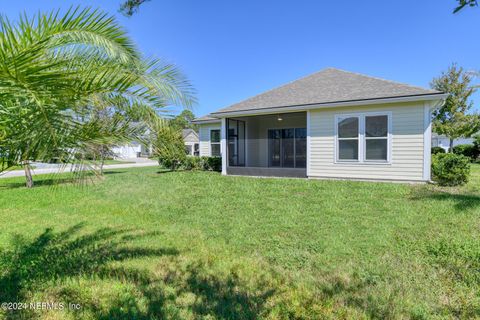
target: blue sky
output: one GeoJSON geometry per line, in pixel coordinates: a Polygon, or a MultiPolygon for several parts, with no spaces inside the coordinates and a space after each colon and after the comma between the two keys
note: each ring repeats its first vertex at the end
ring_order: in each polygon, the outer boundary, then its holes
{"type": "MultiPolygon", "coordinates": [[[[123,17],[118,11],[120,0],[102,1],[71,1],[24,0],[20,1],[3,1],[0,12],[15,20],[23,10],[29,14],[78,4],[98,7],[116,16],[140,48],[146,55],[161,57],[180,66],[192,82],[198,92],[199,103],[194,108],[195,114],[202,115],[329,66],[421,86],[428,87],[431,79],[454,62],[470,70],[480,70],[480,43],[476,37],[480,15],[480,8],[468,8],[453,16],[452,11],[456,4],[455,0],[409,0],[393,1],[375,0],[313,1],[245,0],[239,1],[153,0],[143,5],[138,13],[130,18],[123,17]]],[[[474,100],[480,101],[480,94],[476,94],[474,100]]]]}

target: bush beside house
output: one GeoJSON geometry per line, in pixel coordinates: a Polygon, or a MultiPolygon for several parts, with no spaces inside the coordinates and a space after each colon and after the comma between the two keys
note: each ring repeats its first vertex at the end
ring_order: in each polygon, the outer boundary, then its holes
{"type": "Polygon", "coordinates": [[[432,156],[432,168],[433,180],[437,182],[440,186],[455,186],[464,184],[468,182],[468,178],[470,173],[470,158],[466,157],[467,156],[451,153],[440,153],[432,156]]]}
{"type": "Polygon", "coordinates": [[[159,156],[159,163],[163,168],[173,170],[178,170],[176,169],[185,170],[193,170],[214,171],[221,172],[221,157],[210,157],[204,156],[200,157],[194,156],[179,157],[159,156]]]}
{"type": "Polygon", "coordinates": [[[463,155],[464,156],[470,158],[471,161],[475,161],[479,157],[480,151],[474,144],[463,144],[455,146],[454,145],[452,152],[455,154],[463,155]]]}
{"type": "Polygon", "coordinates": [[[216,171],[220,172],[221,170],[221,157],[205,157],[207,156],[200,157],[196,157],[188,156],[185,161],[182,167],[186,170],[199,170],[212,171],[216,171]]]}
{"type": "Polygon", "coordinates": [[[434,155],[440,153],[446,153],[445,149],[441,148],[443,147],[436,146],[434,147],[432,147],[431,150],[431,154],[434,155]]]}

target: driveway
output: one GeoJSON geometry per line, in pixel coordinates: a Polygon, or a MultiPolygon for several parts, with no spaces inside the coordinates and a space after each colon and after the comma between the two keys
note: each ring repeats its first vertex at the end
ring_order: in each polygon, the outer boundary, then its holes
{"type": "MultiPolygon", "coordinates": [[[[116,164],[104,165],[104,170],[125,168],[140,167],[157,166],[159,162],[144,158],[133,158],[131,159],[123,159],[120,161],[125,161],[125,163],[116,164]]],[[[52,174],[62,172],[67,172],[72,170],[72,165],[49,164],[41,163],[31,163],[36,168],[31,170],[33,175],[48,174],[52,174]]],[[[14,170],[0,173],[0,178],[5,178],[23,176],[25,174],[23,170],[14,170]]]]}

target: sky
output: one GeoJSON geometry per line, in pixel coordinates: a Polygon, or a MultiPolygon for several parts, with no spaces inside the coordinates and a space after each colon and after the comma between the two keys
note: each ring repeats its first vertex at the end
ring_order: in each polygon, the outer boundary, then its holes
{"type": "MultiPolygon", "coordinates": [[[[29,0],[13,1],[1,0],[0,12],[15,21],[22,12],[32,15],[40,11],[47,12],[58,8],[65,9],[78,5],[99,8],[117,17],[145,56],[162,58],[179,66],[191,81],[197,92],[198,104],[193,107],[193,111],[198,117],[327,67],[333,67],[428,88],[431,80],[454,62],[468,70],[480,70],[480,42],[477,37],[480,8],[466,8],[458,14],[452,14],[456,0],[399,0],[395,1],[375,0],[312,1],[248,0],[236,1],[214,0],[152,0],[143,4],[135,15],[129,18],[122,16],[118,11],[121,0],[100,1],[78,0],[29,0]]],[[[480,93],[476,93],[472,100],[480,102],[480,93]]],[[[175,113],[180,108],[172,108],[175,113]]]]}

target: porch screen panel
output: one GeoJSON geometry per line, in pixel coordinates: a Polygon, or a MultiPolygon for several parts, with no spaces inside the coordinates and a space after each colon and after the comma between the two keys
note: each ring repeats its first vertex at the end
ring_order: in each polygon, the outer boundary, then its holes
{"type": "Polygon", "coordinates": [[[306,168],[306,128],[287,128],[285,129],[270,129],[268,132],[268,145],[269,161],[268,166],[271,167],[298,168],[306,168]]]}
{"type": "Polygon", "coordinates": [[[295,157],[294,140],[294,136],[295,132],[294,129],[283,129],[282,132],[282,159],[283,167],[292,167],[292,169],[295,165],[295,157]]]}
{"type": "Polygon", "coordinates": [[[246,148],[245,131],[245,122],[243,121],[237,121],[238,127],[238,165],[241,166],[245,166],[246,152],[245,153],[246,148]]]}
{"type": "Polygon", "coordinates": [[[306,151],[307,147],[306,138],[306,128],[296,128],[295,131],[295,167],[300,168],[305,168],[306,166],[306,151]]]}
{"type": "Polygon", "coordinates": [[[228,137],[228,166],[245,166],[245,122],[238,120],[228,119],[227,125],[228,137]]]}
{"type": "Polygon", "coordinates": [[[280,167],[281,165],[281,158],[280,154],[281,150],[281,134],[282,130],[274,129],[276,130],[269,130],[269,140],[268,138],[269,144],[269,166],[272,167],[280,167]]]}

